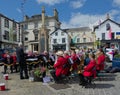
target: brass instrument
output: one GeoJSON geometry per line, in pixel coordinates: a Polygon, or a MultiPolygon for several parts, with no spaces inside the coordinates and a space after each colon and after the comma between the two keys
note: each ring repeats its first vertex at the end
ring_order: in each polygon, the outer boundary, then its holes
{"type": "Polygon", "coordinates": [[[80,63],[78,66],[78,74],[81,74],[83,72],[84,64],[84,56],[82,54],[81,58],[80,63]]]}

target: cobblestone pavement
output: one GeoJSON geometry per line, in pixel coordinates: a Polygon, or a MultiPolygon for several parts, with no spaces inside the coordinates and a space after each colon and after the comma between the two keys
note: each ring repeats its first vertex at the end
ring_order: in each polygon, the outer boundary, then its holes
{"type": "MultiPolygon", "coordinates": [[[[95,88],[92,88],[92,86],[89,88],[85,88],[81,86],[79,86],[78,82],[75,81],[75,80],[70,83],[65,84],[62,86],[67,85],[71,86],[70,87],[65,89],[56,90],[49,85],[54,84],[54,82],[46,83],[47,84],[40,82],[29,82],[29,80],[28,79],[20,80],[19,77],[19,73],[17,73],[9,74],[9,79],[10,80],[6,81],[3,79],[3,75],[4,74],[0,73],[0,82],[4,82],[6,83],[6,87],[9,89],[5,91],[0,91],[0,95],[120,95],[120,73],[110,74],[112,73],[106,73],[108,74],[104,73],[104,75],[98,80],[97,78],[95,81],[95,88]]],[[[0,71],[4,70],[2,69],[4,68],[0,67],[0,71]]]]}

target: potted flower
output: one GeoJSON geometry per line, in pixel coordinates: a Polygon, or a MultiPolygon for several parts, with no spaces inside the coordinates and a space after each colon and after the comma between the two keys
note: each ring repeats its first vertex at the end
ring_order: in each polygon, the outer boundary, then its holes
{"type": "Polygon", "coordinates": [[[46,75],[46,68],[45,67],[41,67],[39,68],[35,68],[34,73],[34,81],[43,81],[43,77],[47,76],[46,75]]]}

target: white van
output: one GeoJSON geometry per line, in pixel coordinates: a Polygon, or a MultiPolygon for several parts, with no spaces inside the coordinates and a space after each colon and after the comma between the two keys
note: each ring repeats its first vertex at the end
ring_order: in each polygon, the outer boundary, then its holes
{"type": "Polygon", "coordinates": [[[106,52],[105,52],[108,57],[109,57],[110,61],[114,60],[113,59],[113,57],[114,49],[110,48],[106,48],[106,52]]]}

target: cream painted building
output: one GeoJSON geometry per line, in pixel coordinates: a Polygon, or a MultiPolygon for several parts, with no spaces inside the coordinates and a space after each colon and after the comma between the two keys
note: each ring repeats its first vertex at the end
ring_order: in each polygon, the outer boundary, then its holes
{"type": "Polygon", "coordinates": [[[42,10],[42,13],[38,15],[34,15],[30,17],[26,16],[25,15],[24,21],[23,21],[20,23],[21,27],[21,41],[23,42],[25,49],[26,50],[35,51],[39,51],[39,48],[44,48],[41,46],[39,46],[40,43],[44,44],[44,39],[43,42],[41,42],[40,37],[42,30],[46,29],[45,30],[48,36],[47,35],[48,43],[47,41],[48,47],[47,45],[48,50],[54,50],[56,47],[63,50],[68,50],[72,47],[81,48],[93,48],[94,46],[94,42],[95,40],[94,35],[91,29],[88,27],[73,28],[67,29],[61,29],[60,26],[61,23],[60,23],[57,10],[55,8],[53,12],[55,14],[52,16],[47,16],[45,13],[44,7],[42,10]],[[54,36],[56,35],[57,32],[58,34],[58,36],[54,36]],[[65,35],[60,35],[63,34],[65,35]]]}
{"type": "Polygon", "coordinates": [[[91,48],[91,50],[94,46],[95,38],[95,36],[92,31],[89,27],[79,27],[81,28],[77,28],[61,29],[59,28],[55,30],[55,31],[50,34],[50,42],[51,40],[50,44],[51,50],[70,50],[72,47],[80,49],[81,48],[85,48],[83,49],[91,48]]]}
{"type": "MultiPolygon", "coordinates": [[[[48,35],[56,29],[54,28],[58,28],[60,24],[58,16],[58,13],[56,9],[53,10],[53,16],[48,16],[45,14],[45,10],[43,8],[42,13],[38,15],[34,15],[30,17],[26,16],[24,17],[24,21],[23,21],[20,23],[22,27],[21,31],[23,35],[22,38],[22,42],[24,42],[25,50],[36,51],[40,50],[39,49],[39,35],[42,30],[42,26],[44,26],[46,28],[48,35]],[[43,11],[44,10],[44,13],[43,11]]],[[[49,45],[49,40],[48,43],[49,45]]],[[[50,48],[49,46],[48,48],[50,48]]],[[[48,37],[49,39],[49,36],[48,37]]]]}
{"type": "Polygon", "coordinates": [[[79,49],[82,48],[93,48],[94,47],[95,37],[93,32],[91,31],[93,30],[88,27],[81,27],[79,28],[75,28],[67,29],[68,34],[71,38],[71,47],[75,47],[79,49]]]}

